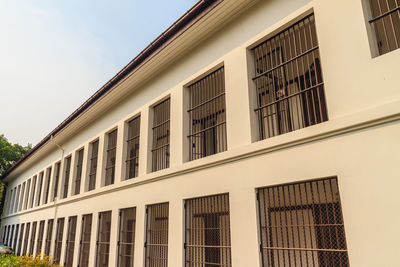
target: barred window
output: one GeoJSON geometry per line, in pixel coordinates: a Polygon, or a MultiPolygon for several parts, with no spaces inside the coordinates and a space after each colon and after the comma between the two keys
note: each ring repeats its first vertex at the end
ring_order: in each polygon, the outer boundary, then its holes
{"type": "Polygon", "coordinates": [[[51,244],[53,229],[54,220],[53,219],[49,219],[48,222],[46,238],[45,243],[45,248],[44,253],[47,255],[51,254],[50,253],[51,244]]]}
{"type": "Polygon", "coordinates": [[[28,243],[29,239],[27,238],[29,238],[30,228],[30,223],[27,223],[26,226],[24,240],[23,248],[22,253],[22,255],[26,255],[27,253],[28,243]]]}
{"type": "Polygon", "coordinates": [[[22,185],[20,196],[19,206],[18,210],[21,211],[23,206],[24,197],[25,191],[25,187],[26,183],[25,181],[22,185]]]}
{"type": "Polygon", "coordinates": [[[230,220],[229,197],[228,193],[227,194],[217,195],[190,199],[185,201],[185,262],[185,266],[231,266],[231,249],[230,226],[230,220]]]}
{"type": "Polygon", "coordinates": [[[50,190],[51,176],[52,169],[50,166],[47,170],[46,175],[47,173],[47,178],[45,184],[45,192],[44,197],[43,204],[47,204],[48,203],[48,199],[50,190]]]}
{"type": "Polygon", "coordinates": [[[25,190],[25,194],[24,205],[23,209],[26,210],[28,206],[29,197],[30,193],[31,180],[30,178],[27,182],[25,190]]]}
{"type": "Polygon", "coordinates": [[[257,101],[258,106],[255,110],[258,116],[259,130],[260,139],[264,139],[296,130],[323,122],[329,119],[327,115],[323,80],[322,76],[318,42],[316,32],[314,15],[311,14],[257,46],[253,49],[255,60],[255,75],[253,79],[256,85],[257,101]]]}
{"type": "Polygon", "coordinates": [[[97,237],[96,260],[96,266],[99,267],[104,267],[108,266],[109,262],[110,244],[111,219],[111,211],[106,211],[108,212],[101,212],[99,215],[99,220],[97,237]]]}
{"type": "Polygon", "coordinates": [[[153,136],[152,159],[152,171],[156,171],[164,169],[169,167],[170,153],[170,149],[169,145],[170,141],[170,97],[153,107],[153,128],[152,126],[153,136]]]}
{"type": "Polygon", "coordinates": [[[16,197],[16,201],[14,207],[14,213],[18,212],[19,208],[20,199],[21,185],[18,185],[17,193],[16,197]]]}
{"type": "Polygon", "coordinates": [[[39,224],[39,230],[37,240],[37,245],[36,254],[38,255],[42,253],[43,238],[44,232],[45,222],[43,219],[39,224]]]}
{"type": "Polygon", "coordinates": [[[75,176],[74,195],[76,195],[80,193],[81,181],[82,174],[83,160],[84,149],[83,148],[78,151],[77,156],[76,171],[75,176]]]}
{"type": "Polygon", "coordinates": [[[71,156],[68,156],[64,161],[64,179],[63,194],[63,198],[66,198],[68,195],[69,181],[70,177],[71,161],[71,156]]]}
{"type": "Polygon", "coordinates": [[[15,225],[12,225],[11,228],[11,233],[9,239],[9,246],[12,247],[13,247],[12,241],[13,242],[14,231],[15,225]]]}
{"type": "Polygon", "coordinates": [[[58,218],[57,221],[56,233],[54,251],[54,263],[56,264],[60,264],[60,260],[62,248],[62,244],[63,236],[64,225],[65,219],[63,218],[58,218]]]}
{"type": "Polygon", "coordinates": [[[138,176],[139,151],[140,124],[140,116],[137,116],[137,117],[128,122],[128,131],[127,144],[126,167],[126,179],[128,179],[133,178],[138,176]]]}
{"type": "Polygon", "coordinates": [[[262,258],[263,266],[349,266],[338,185],[336,178],[322,179],[274,186],[258,189],[257,194],[258,201],[261,237],[262,258]]]}
{"type": "Polygon", "coordinates": [[[136,215],[136,208],[128,208],[120,210],[119,226],[118,249],[118,266],[123,267],[134,267],[134,247],[135,237],[136,215]]]}
{"type": "Polygon", "coordinates": [[[36,186],[37,180],[37,176],[35,175],[32,180],[32,186],[30,194],[29,207],[29,208],[33,208],[34,204],[36,186]]]}
{"type": "Polygon", "coordinates": [[[37,222],[33,222],[32,225],[32,229],[30,241],[29,250],[29,254],[33,255],[34,251],[35,240],[37,227],[37,222]]]}
{"type": "Polygon", "coordinates": [[[60,173],[61,166],[61,162],[59,162],[55,164],[54,182],[54,188],[53,197],[53,201],[58,195],[58,189],[60,173]]]}
{"type": "Polygon", "coordinates": [[[19,229],[19,224],[16,224],[15,231],[14,239],[12,249],[13,247],[14,252],[15,250],[16,252],[18,239],[19,229]]]}
{"type": "Polygon", "coordinates": [[[10,232],[10,225],[6,226],[6,234],[4,239],[4,243],[7,245],[8,245],[8,241],[10,232]]]}
{"type": "Polygon", "coordinates": [[[89,172],[89,180],[88,191],[93,190],[95,189],[96,181],[97,166],[98,158],[98,152],[99,140],[97,140],[91,143],[91,154],[89,172]]]}
{"type": "Polygon", "coordinates": [[[77,220],[77,216],[72,216],[74,217],[69,217],[68,224],[68,228],[66,244],[66,253],[65,257],[64,266],[68,267],[72,267],[73,263],[74,250],[76,230],[77,220]]]}
{"type": "Polygon", "coordinates": [[[23,238],[24,228],[25,224],[21,224],[21,227],[19,233],[18,244],[16,252],[16,255],[20,256],[22,255],[21,251],[22,253],[22,248],[23,238]]]}
{"type": "Polygon", "coordinates": [[[44,172],[41,172],[39,175],[38,187],[37,189],[38,193],[37,191],[36,204],[34,205],[39,206],[40,204],[41,197],[43,182],[44,172]]]}
{"type": "Polygon", "coordinates": [[[105,179],[105,186],[109,185],[114,184],[115,174],[116,153],[117,141],[117,129],[108,134],[108,143],[107,156],[106,167],[105,172],[106,170],[105,179]]]}
{"type": "Polygon", "coordinates": [[[79,262],[79,266],[89,266],[89,262],[90,242],[91,237],[92,221],[92,214],[82,215],[81,241],[80,243],[79,262]]]}
{"type": "Polygon", "coordinates": [[[372,14],[372,19],[368,20],[371,26],[375,33],[379,55],[381,55],[400,48],[400,0],[370,0],[370,6],[372,14]]]}
{"type": "Polygon", "coordinates": [[[190,94],[190,106],[188,111],[190,117],[189,132],[188,139],[189,137],[190,160],[193,160],[221,152],[227,150],[226,123],[226,115],[224,71],[224,67],[220,68],[189,86],[190,94]]]}
{"type": "Polygon", "coordinates": [[[168,263],[168,232],[169,210],[169,203],[161,203],[147,206],[146,211],[146,230],[145,253],[145,267],[167,267],[168,263]]]}

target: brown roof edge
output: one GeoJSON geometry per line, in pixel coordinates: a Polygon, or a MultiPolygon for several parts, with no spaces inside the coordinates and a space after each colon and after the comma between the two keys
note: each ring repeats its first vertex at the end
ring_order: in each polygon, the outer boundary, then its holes
{"type": "Polygon", "coordinates": [[[1,180],[5,179],[9,174],[30,157],[56,135],[69,125],[72,121],[89,108],[104,95],[113,89],[115,85],[116,85],[131,73],[140,67],[144,63],[160,51],[171,42],[197,21],[203,17],[224,0],[199,0],[195,5],[186,12],[176,21],[162,33],[153,41],[110,80],[97,91],[78,108],[36,145],[23,157],[14,164],[1,178],[1,180]]]}

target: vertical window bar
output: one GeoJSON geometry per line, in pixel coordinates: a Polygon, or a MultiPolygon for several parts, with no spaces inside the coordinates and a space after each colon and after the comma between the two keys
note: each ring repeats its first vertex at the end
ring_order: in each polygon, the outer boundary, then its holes
{"type": "Polygon", "coordinates": [[[48,203],[49,193],[50,189],[51,177],[52,168],[50,166],[47,170],[47,178],[45,184],[45,193],[43,203],[46,204],[48,203]]]}
{"type": "Polygon", "coordinates": [[[65,159],[64,164],[64,183],[63,194],[63,198],[66,198],[68,195],[69,181],[70,177],[71,161],[71,156],[69,156],[65,159]]]}
{"type": "Polygon", "coordinates": [[[97,140],[91,143],[91,156],[90,161],[89,176],[89,180],[88,191],[94,190],[95,189],[96,181],[97,166],[98,158],[98,149],[99,141],[97,140]]]}
{"type": "Polygon", "coordinates": [[[116,156],[117,136],[117,129],[108,134],[108,141],[107,156],[106,167],[105,172],[106,170],[105,179],[105,186],[109,185],[114,184],[115,174],[115,166],[116,156]]]}
{"type": "Polygon", "coordinates": [[[36,254],[39,255],[42,253],[43,238],[44,232],[45,222],[43,219],[39,224],[39,231],[37,239],[37,247],[36,254]]]}
{"type": "Polygon", "coordinates": [[[55,239],[54,254],[54,263],[56,264],[60,264],[60,260],[62,248],[63,233],[64,227],[65,218],[58,218],[57,221],[56,235],[55,239]]]}
{"type": "Polygon", "coordinates": [[[153,111],[154,116],[153,119],[153,128],[152,126],[153,134],[153,138],[152,159],[152,171],[156,171],[164,169],[169,167],[170,149],[169,145],[170,141],[170,98],[169,98],[154,106],[153,111]]]}
{"type": "Polygon", "coordinates": [[[105,267],[109,265],[110,240],[111,222],[111,211],[106,211],[108,212],[103,212],[99,214],[99,220],[97,240],[96,257],[96,266],[99,267],[105,267]]]}
{"type": "Polygon", "coordinates": [[[30,241],[29,250],[29,254],[32,255],[33,255],[34,251],[35,240],[36,236],[37,224],[37,222],[33,222],[32,225],[32,229],[30,241]]]}
{"type": "Polygon", "coordinates": [[[79,266],[88,266],[89,261],[90,243],[91,236],[92,222],[92,214],[86,214],[88,215],[83,215],[82,220],[81,236],[80,247],[79,262],[79,266]]]}
{"type": "Polygon", "coordinates": [[[49,219],[48,222],[46,238],[45,243],[45,248],[44,253],[47,255],[51,254],[50,253],[51,244],[53,229],[54,220],[53,219],[49,219]]]}
{"type": "Polygon", "coordinates": [[[128,131],[127,144],[126,167],[126,179],[128,179],[133,178],[138,176],[139,151],[140,124],[140,116],[137,117],[128,122],[128,131]]]}
{"type": "Polygon", "coordinates": [[[75,182],[74,195],[76,195],[80,193],[81,181],[82,174],[83,160],[84,149],[83,148],[79,150],[77,154],[78,154],[76,167],[75,182]]]}
{"type": "Polygon", "coordinates": [[[119,225],[118,252],[118,266],[123,267],[134,267],[134,247],[135,237],[136,215],[136,208],[129,208],[127,209],[122,209],[120,212],[119,225]]]}
{"type": "Polygon", "coordinates": [[[54,187],[53,200],[58,196],[58,189],[60,173],[61,166],[61,162],[57,162],[55,166],[54,181],[55,179],[54,183],[54,187]]]}
{"type": "Polygon", "coordinates": [[[74,216],[69,218],[68,223],[68,228],[66,244],[66,250],[64,266],[68,267],[72,267],[73,265],[73,260],[75,244],[76,229],[77,221],[77,216],[74,216]]]}

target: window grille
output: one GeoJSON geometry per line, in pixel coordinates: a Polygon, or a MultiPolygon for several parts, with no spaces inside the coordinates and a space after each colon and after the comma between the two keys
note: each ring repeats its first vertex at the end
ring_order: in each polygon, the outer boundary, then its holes
{"type": "Polygon", "coordinates": [[[105,186],[109,185],[114,184],[115,174],[116,151],[117,143],[117,129],[108,134],[108,144],[107,155],[105,181],[105,186]]]}
{"type": "Polygon", "coordinates": [[[76,168],[75,185],[74,191],[74,195],[76,195],[80,193],[81,181],[82,174],[83,160],[84,149],[82,147],[82,149],[78,151],[76,168]]]}
{"type": "Polygon", "coordinates": [[[14,207],[14,213],[18,212],[19,208],[20,198],[21,185],[18,185],[17,193],[14,207]]]}
{"type": "Polygon", "coordinates": [[[30,196],[29,204],[29,208],[33,208],[34,204],[36,186],[37,180],[37,176],[35,175],[32,180],[32,186],[30,196]]]}
{"type": "Polygon", "coordinates": [[[37,192],[38,190],[36,201],[36,206],[39,206],[40,204],[42,190],[43,182],[44,172],[41,172],[39,175],[38,187],[37,192]]]}
{"type": "Polygon", "coordinates": [[[23,238],[24,228],[25,224],[21,224],[21,227],[19,233],[18,244],[17,248],[16,255],[20,256],[22,255],[21,251],[22,253],[22,248],[23,238]]]}
{"type": "Polygon", "coordinates": [[[60,173],[61,166],[61,162],[57,162],[59,163],[56,163],[55,168],[54,181],[55,179],[54,184],[54,188],[53,201],[58,195],[58,189],[60,173]]]}
{"type": "Polygon", "coordinates": [[[128,179],[133,178],[138,176],[139,151],[140,124],[140,116],[137,117],[128,122],[128,131],[127,144],[126,167],[126,179],[128,179]]]}
{"type": "Polygon", "coordinates": [[[10,230],[10,226],[8,226],[10,225],[6,226],[6,234],[4,240],[4,242],[7,246],[8,242],[8,238],[10,230]]]}
{"type": "Polygon", "coordinates": [[[70,175],[71,161],[71,156],[70,156],[66,158],[64,162],[64,183],[63,194],[63,198],[66,198],[68,195],[68,191],[70,175]]]}
{"type": "Polygon", "coordinates": [[[45,243],[45,248],[44,253],[47,255],[51,254],[50,253],[51,244],[53,229],[54,220],[53,219],[49,219],[48,222],[46,238],[45,243]]]}
{"type": "Polygon", "coordinates": [[[50,166],[47,170],[47,179],[45,183],[45,193],[43,203],[46,204],[48,203],[49,191],[50,191],[51,175],[52,169],[50,166]]]}
{"type": "Polygon", "coordinates": [[[303,182],[266,187],[257,190],[261,237],[262,260],[263,266],[349,266],[338,185],[336,177],[303,182]]]}
{"type": "Polygon", "coordinates": [[[18,210],[20,211],[22,210],[24,197],[25,191],[25,186],[26,182],[25,181],[22,185],[20,196],[19,206],[18,210]]]}
{"type": "Polygon", "coordinates": [[[169,210],[169,203],[161,203],[147,206],[146,211],[146,231],[145,254],[145,267],[167,267],[168,263],[168,232],[169,210]]]}
{"type": "Polygon", "coordinates": [[[19,224],[17,224],[15,228],[15,233],[14,238],[13,245],[12,247],[15,252],[17,248],[18,237],[19,231],[19,224]]]}
{"type": "Polygon", "coordinates": [[[134,267],[134,247],[135,237],[136,215],[136,208],[129,208],[127,209],[122,209],[120,212],[119,225],[118,252],[118,266],[123,267],[134,267]]]}
{"type": "Polygon", "coordinates": [[[170,149],[169,145],[170,141],[170,97],[153,107],[153,115],[154,113],[153,122],[153,128],[152,126],[153,134],[153,138],[152,159],[152,171],[156,171],[164,169],[169,168],[170,154],[170,149]]]}
{"type": "Polygon", "coordinates": [[[111,211],[106,211],[108,212],[101,212],[99,215],[98,233],[97,237],[96,260],[96,266],[99,267],[104,267],[108,266],[109,262],[110,244],[111,219],[111,211]]]}
{"type": "Polygon", "coordinates": [[[37,222],[33,222],[32,225],[32,229],[30,241],[29,250],[29,254],[33,255],[34,249],[35,240],[37,227],[37,222]]]}
{"type": "Polygon", "coordinates": [[[30,178],[27,182],[25,190],[25,194],[24,205],[23,209],[26,210],[28,208],[29,194],[30,196],[31,180],[30,178]]]}
{"type": "Polygon", "coordinates": [[[74,217],[69,217],[67,237],[66,244],[66,252],[64,266],[68,267],[72,267],[73,263],[73,261],[75,242],[76,229],[77,221],[77,216],[72,216],[74,217]]]}
{"type": "Polygon", "coordinates": [[[379,55],[387,53],[396,49],[400,48],[400,0],[370,0],[370,5],[372,14],[372,18],[369,22],[375,32],[379,55]]]}
{"type": "Polygon", "coordinates": [[[98,158],[98,151],[99,141],[97,140],[93,142],[92,141],[91,148],[90,169],[89,170],[89,180],[88,191],[93,190],[95,189],[96,181],[97,166],[98,158]]]}
{"type": "Polygon", "coordinates": [[[226,115],[224,71],[224,67],[222,67],[189,86],[190,94],[190,106],[188,111],[190,118],[189,134],[188,137],[189,138],[190,160],[201,158],[227,150],[226,123],[226,115]]]}
{"type": "Polygon", "coordinates": [[[23,248],[22,253],[22,255],[26,255],[27,253],[28,243],[29,239],[27,238],[29,238],[30,228],[30,223],[27,223],[26,226],[24,240],[23,248]]]}
{"type": "Polygon", "coordinates": [[[5,243],[6,238],[5,240],[6,235],[7,227],[7,226],[3,226],[2,229],[2,243],[5,243]]]}
{"type": "Polygon", "coordinates": [[[80,266],[89,266],[89,262],[90,242],[91,237],[92,221],[92,214],[82,215],[81,241],[80,244],[79,265],[80,266]]]}
{"type": "Polygon", "coordinates": [[[36,254],[38,255],[42,253],[43,238],[44,232],[45,222],[43,219],[39,224],[39,230],[37,240],[37,245],[36,254]]]}
{"type": "Polygon", "coordinates": [[[185,266],[231,266],[231,249],[230,226],[230,219],[229,198],[229,194],[223,194],[186,200],[185,205],[185,266]]]}
{"type": "Polygon", "coordinates": [[[57,221],[56,235],[55,239],[54,254],[54,263],[56,264],[60,264],[60,260],[62,248],[62,244],[63,236],[64,225],[65,219],[63,218],[58,218],[57,221]]]}
{"type": "Polygon", "coordinates": [[[11,228],[11,233],[9,239],[9,243],[8,243],[11,248],[13,244],[12,245],[13,240],[14,232],[15,225],[12,225],[11,228]]]}
{"type": "Polygon", "coordinates": [[[316,32],[314,15],[311,14],[298,22],[257,46],[253,49],[255,60],[255,76],[253,77],[256,87],[258,106],[255,110],[258,116],[259,130],[260,139],[264,139],[296,130],[323,122],[328,119],[325,100],[324,85],[322,76],[318,42],[316,32]]]}

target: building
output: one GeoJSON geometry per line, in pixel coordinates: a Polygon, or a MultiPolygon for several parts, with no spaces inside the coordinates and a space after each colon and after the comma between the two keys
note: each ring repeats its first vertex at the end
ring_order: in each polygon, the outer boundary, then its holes
{"type": "Polygon", "coordinates": [[[1,222],[2,240],[13,247],[19,254],[44,252],[55,256],[55,261],[67,266],[236,266],[400,266],[398,239],[400,235],[399,197],[400,119],[400,2],[396,0],[269,0],[202,0],[195,5],[37,145],[33,150],[13,167],[3,179],[7,184],[6,202],[1,222]]]}

